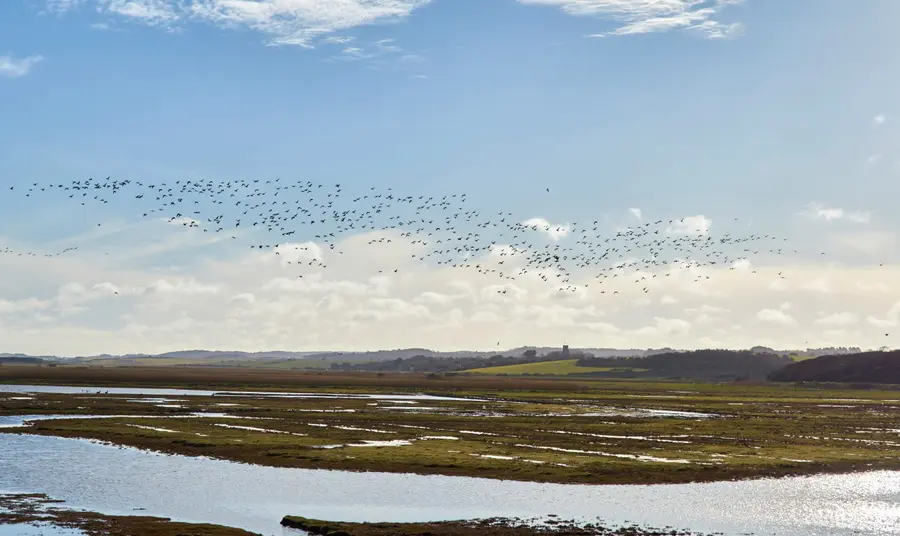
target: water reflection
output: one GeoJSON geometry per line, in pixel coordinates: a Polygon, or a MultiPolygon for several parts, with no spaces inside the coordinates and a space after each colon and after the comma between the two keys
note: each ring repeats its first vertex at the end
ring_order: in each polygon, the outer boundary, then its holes
{"type": "Polygon", "coordinates": [[[146,508],[142,515],[169,517],[181,521],[225,524],[267,534],[285,534],[278,523],[284,514],[348,521],[414,521],[488,517],[530,517],[556,513],[564,518],[591,517],[619,523],[629,521],[656,526],[670,525],[706,532],[774,534],[781,536],[883,536],[895,534],[900,522],[900,471],[707,484],[637,486],[599,486],[543,484],[451,477],[272,468],[205,459],[163,455],[79,440],[0,433],[0,491],[43,493],[69,501],[75,506],[110,514],[129,515],[137,508],[146,508]]]}

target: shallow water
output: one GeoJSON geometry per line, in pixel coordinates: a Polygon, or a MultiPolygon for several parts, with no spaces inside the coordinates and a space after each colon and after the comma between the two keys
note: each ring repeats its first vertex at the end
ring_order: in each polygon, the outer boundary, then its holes
{"type": "Polygon", "coordinates": [[[420,521],[503,516],[532,517],[555,513],[564,518],[601,518],[613,523],[632,522],[730,534],[752,533],[785,536],[880,536],[895,535],[900,523],[900,471],[707,484],[640,486],[594,486],[522,483],[469,478],[273,468],[206,459],[163,455],[79,440],[0,433],[0,492],[42,492],[76,506],[109,514],[132,515],[135,508],[145,508],[141,515],[163,516],[182,521],[226,524],[269,535],[285,534],[278,521],[287,514],[346,521],[420,521]]]}
{"type": "Polygon", "coordinates": [[[414,400],[485,402],[481,400],[419,394],[410,395],[390,394],[359,394],[280,392],[238,391],[222,391],[160,388],[108,387],[92,387],[37,385],[22,385],[0,384],[0,393],[44,393],[67,394],[105,394],[137,396],[235,396],[258,397],[291,398],[363,399],[382,400],[414,400]]]}
{"type": "Polygon", "coordinates": [[[14,524],[10,525],[0,525],[0,536],[80,536],[86,533],[75,529],[63,528],[50,525],[42,524],[31,525],[27,524],[14,524]]]}

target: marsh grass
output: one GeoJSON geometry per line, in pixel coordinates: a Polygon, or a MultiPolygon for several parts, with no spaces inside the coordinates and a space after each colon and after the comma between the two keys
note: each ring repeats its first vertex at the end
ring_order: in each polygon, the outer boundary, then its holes
{"type": "MultiPolygon", "coordinates": [[[[0,392],[0,415],[71,414],[74,419],[39,421],[30,427],[3,430],[7,432],[89,438],[169,453],[207,456],[272,466],[475,476],[528,481],[580,483],[635,483],[684,482],[900,467],[900,404],[897,391],[810,390],[787,387],[647,382],[595,382],[590,388],[567,391],[535,389],[532,385],[517,390],[431,389],[433,394],[464,395],[488,400],[444,401],[423,400],[410,404],[368,399],[293,399],[262,397],[180,397],[179,408],[127,401],[134,396],[38,394],[29,399],[0,392]],[[634,413],[640,409],[686,411],[714,414],[712,418],[652,417],[634,413]],[[142,418],[78,419],[78,415],[146,415],[142,418]],[[396,441],[392,446],[349,446],[371,441],[396,441]],[[228,413],[229,417],[193,417],[194,412],[228,413]]],[[[337,393],[344,388],[319,389],[337,393]]]]}

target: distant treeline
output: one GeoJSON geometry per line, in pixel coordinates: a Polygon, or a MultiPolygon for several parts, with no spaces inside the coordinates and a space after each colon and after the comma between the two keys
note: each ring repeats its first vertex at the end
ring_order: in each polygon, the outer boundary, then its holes
{"type": "Polygon", "coordinates": [[[662,353],[639,358],[603,357],[588,357],[577,360],[577,365],[587,367],[636,368],[647,369],[643,376],[674,378],[678,377],[691,378],[705,378],[764,379],[772,372],[782,368],[793,362],[789,357],[775,354],[754,352],[747,350],[740,351],[715,349],[662,353]]]}
{"type": "MultiPolygon", "coordinates": [[[[523,364],[564,359],[560,353],[556,352],[541,356],[536,355],[533,351],[526,351],[524,355],[520,357],[497,355],[489,357],[438,357],[419,355],[407,358],[399,358],[390,360],[362,363],[335,363],[330,366],[331,370],[344,371],[401,372],[456,372],[488,367],[523,364]]],[[[581,354],[569,356],[573,358],[578,358],[581,354]]]]}
{"type": "Polygon", "coordinates": [[[794,363],[771,373],[769,379],[780,382],[820,382],[900,384],[900,351],[883,352],[879,351],[874,351],[850,355],[831,355],[794,363]]]}

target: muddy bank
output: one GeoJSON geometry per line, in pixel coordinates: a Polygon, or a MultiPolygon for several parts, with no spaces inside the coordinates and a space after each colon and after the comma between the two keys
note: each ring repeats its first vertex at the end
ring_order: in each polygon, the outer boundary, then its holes
{"type": "Polygon", "coordinates": [[[520,519],[494,518],[477,520],[422,523],[348,523],[317,520],[294,516],[285,516],[280,523],[284,526],[302,530],[312,535],[321,536],[525,536],[537,535],[558,536],[702,536],[698,533],[677,530],[669,527],[660,529],[635,526],[627,526],[611,528],[593,524],[581,524],[552,517],[541,520],[539,524],[520,519]]]}
{"type": "Polygon", "coordinates": [[[0,495],[0,525],[42,524],[78,530],[90,536],[260,536],[240,529],[208,524],[196,524],[175,522],[165,518],[138,516],[110,516],[92,512],[75,511],[61,507],[62,501],[57,501],[41,494],[16,494],[12,495],[0,495]]]}

